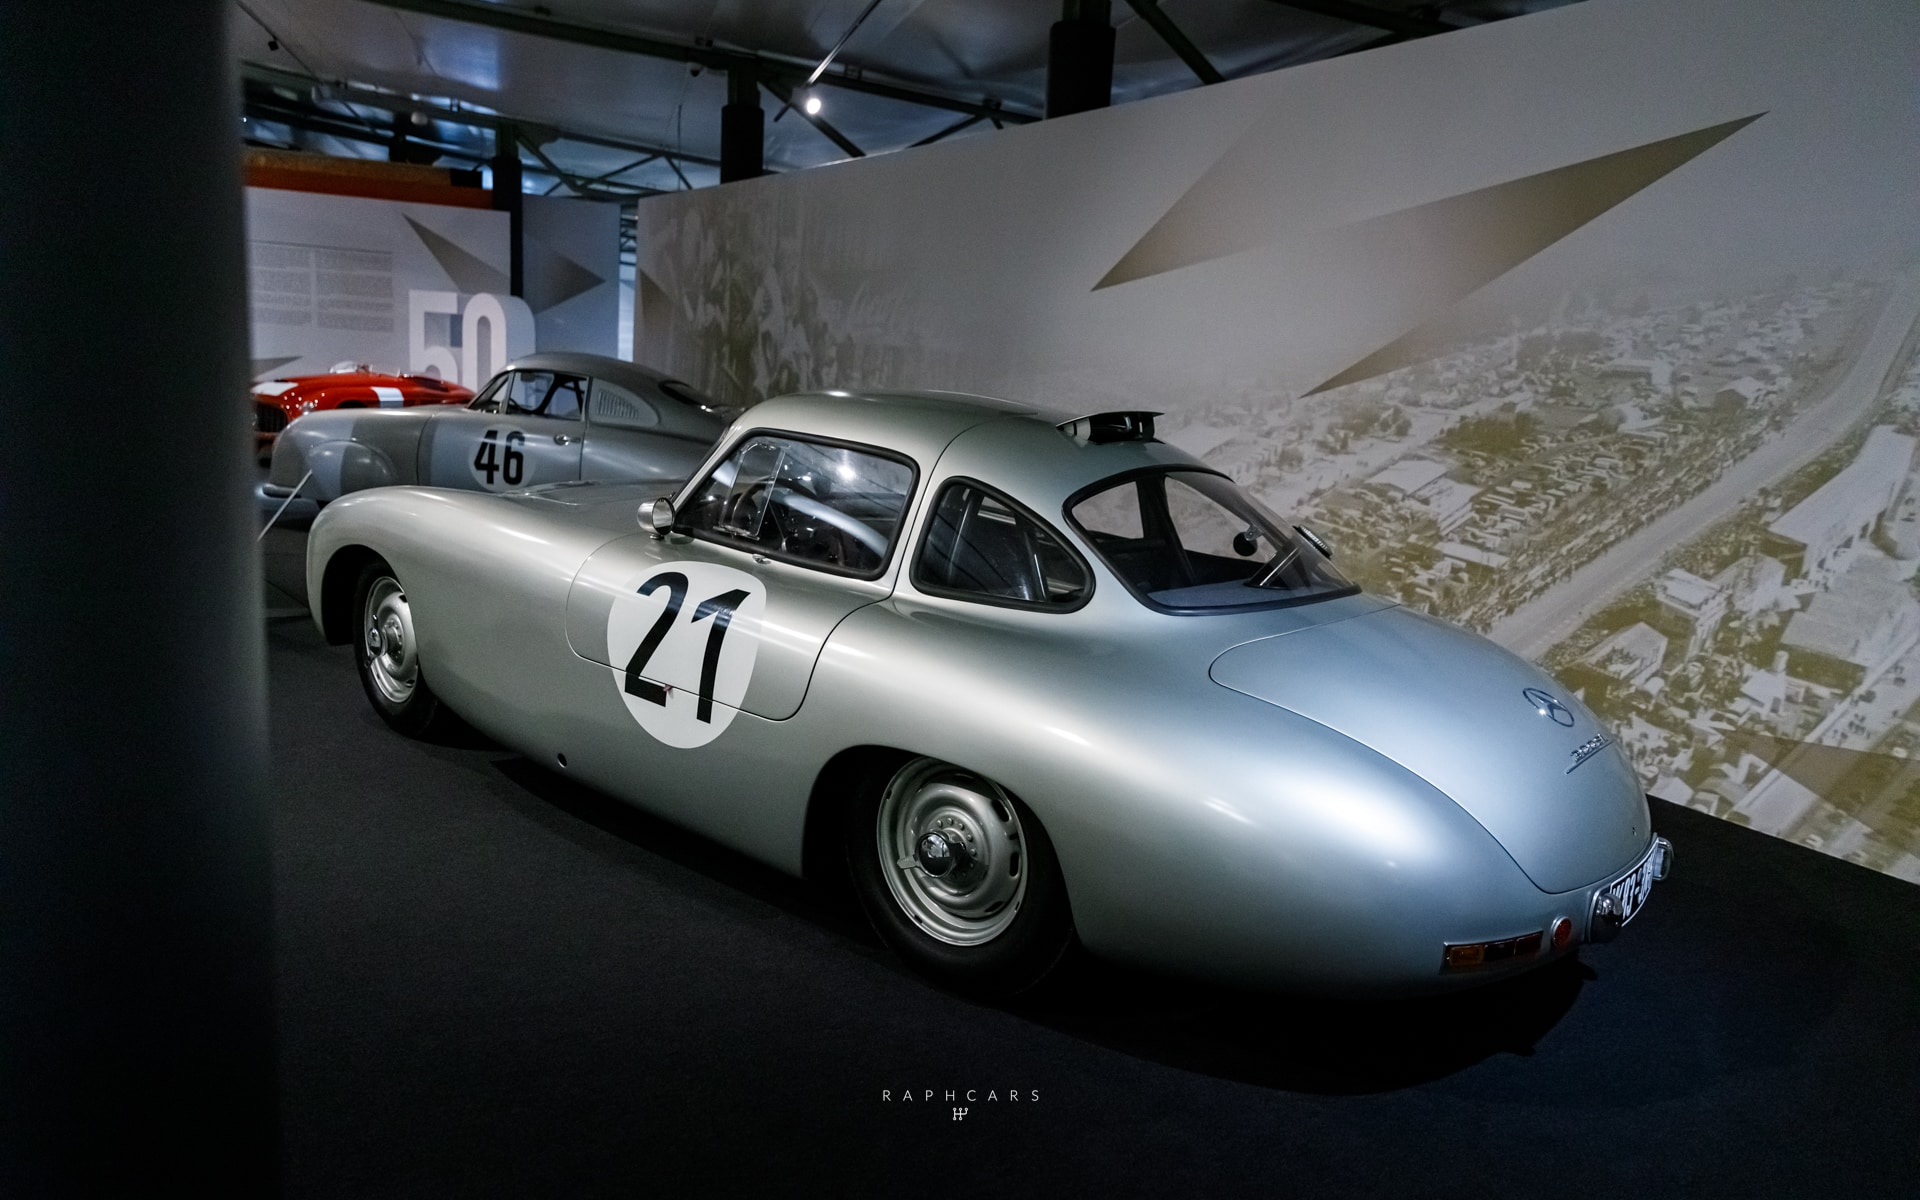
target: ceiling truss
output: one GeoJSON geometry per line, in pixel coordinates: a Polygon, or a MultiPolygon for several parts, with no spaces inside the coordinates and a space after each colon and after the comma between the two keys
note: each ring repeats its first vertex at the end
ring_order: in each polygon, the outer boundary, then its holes
{"type": "Polygon", "coordinates": [[[446,19],[464,21],[503,30],[726,71],[745,69],[764,83],[783,84],[787,89],[812,83],[1008,123],[1025,123],[1040,119],[1039,113],[989,97],[971,100],[905,83],[870,78],[865,71],[843,65],[813,78],[815,63],[782,55],[720,46],[700,39],[687,43],[559,19],[542,9],[528,10],[468,0],[365,0],[370,4],[446,19]]]}

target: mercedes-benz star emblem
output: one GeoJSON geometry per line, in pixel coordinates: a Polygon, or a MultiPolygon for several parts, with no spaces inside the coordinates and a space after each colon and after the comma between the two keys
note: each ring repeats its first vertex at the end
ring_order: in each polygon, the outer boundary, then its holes
{"type": "Polygon", "coordinates": [[[1527,701],[1541,715],[1549,718],[1562,727],[1572,727],[1575,723],[1575,718],[1572,712],[1551,694],[1539,688],[1528,688],[1523,691],[1523,696],[1527,701]]]}

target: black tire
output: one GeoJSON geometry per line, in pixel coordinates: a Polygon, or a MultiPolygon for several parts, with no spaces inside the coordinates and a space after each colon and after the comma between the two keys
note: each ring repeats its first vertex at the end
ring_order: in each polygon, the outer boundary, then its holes
{"type": "Polygon", "coordinates": [[[360,681],[372,707],[392,729],[410,737],[424,737],[448,723],[449,714],[427,683],[423,666],[418,658],[410,609],[397,575],[385,561],[376,557],[364,564],[355,583],[353,609],[355,659],[360,681]]]}
{"type": "Polygon", "coordinates": [[[900,756],[876,764],[866,773],[845,814],[843,833],[849,873],[856,896],[881,940],[918,971],[959,992],[987,999],[1005,999],[1036,986],[1055,969],[1075,940],[1066,889],[1050,842],[1038,819],[1021,801],[986,777],[933,758],[900,756]],[[904,853],[909,843],[918,849],[928,833],[938,833],[952,863],[934,854],[904,853]],[[884,853],[883,843],[903,853],[884,853]],[[915,866],[899,865],[910,856],[915,866]]]}

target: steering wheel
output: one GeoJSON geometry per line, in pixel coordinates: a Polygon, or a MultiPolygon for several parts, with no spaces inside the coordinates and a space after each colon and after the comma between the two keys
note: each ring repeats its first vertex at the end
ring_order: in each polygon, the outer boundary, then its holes
{"type": "Polygon", "coordinates": [[[764,482],[753,485],[729,498],[723,510],[719,524],[728,529],[736,531],[757,541],[772,505],[768,504],[763,505],[762,498],[768,495],[772,487],[771,483],[764,482]],[[743,519],[753,513],[756,508],[761,508],[760,521],[749,531],[743,519]]]}

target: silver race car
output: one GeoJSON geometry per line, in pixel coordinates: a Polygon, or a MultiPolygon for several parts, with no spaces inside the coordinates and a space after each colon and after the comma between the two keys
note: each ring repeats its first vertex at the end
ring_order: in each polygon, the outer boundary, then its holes
{"type": "Polygon", "coordinates": [[[269,479],[256,489],[256,505],[269,519],[310,519],[322,505],[348,492],[382,485],[416,484],[499,492],[557,482],[587,479],[676,483],[687,479],[738,410],[723,409],[678,381],[621,360],[581,352],[528,355],[509,364],[464,406],[350,408],[312,412],[295,419],[274,441],[269,479]]]}
{"type": "Polygon", "coordinates": [[[490,495],[401,487],[349,495],[321,513],[308,542],[312,613],[329,641],[353,644],[368,698],[390,725],[418,734],[449,710],[532,759],[794,874],[847,874],[881,937],[914,966],[958,988],[1007,995],[1044,977],[1074,939],[1105,957],[1238,984],[1358,993],[1436,989],[1510,975],[1610,937],[1635,915],[1672,858],[1625,758],[1583,706],[1533,666],[1473,634],[1358,591],[1313,534],[1284,524],[1216,471],[1153,437],[1152,413],[1110,413],[1069,420],[1010,403],[954,395],[825,393],[772,399],[739,418],[679,494],[659,500],[647,486],[573,484],[490,495]]]}

